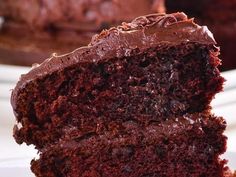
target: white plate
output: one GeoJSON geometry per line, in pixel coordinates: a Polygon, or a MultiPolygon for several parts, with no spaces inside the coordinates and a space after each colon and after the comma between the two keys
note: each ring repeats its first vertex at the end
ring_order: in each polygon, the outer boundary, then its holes
{"type": "MultiPolygon", "coordinates": [[[[10,103],[10,99],[11,89],[13,89],[17,81],[21,74],[25,73],[31,68],[23,67],[18,67],[12,66],[0,65],[0,177],[33,177],[29,165],[31,160],[35,157],[37,153],[32,146],[28,146],[24,145],[20,146],[15,143],[12,134],[12,129],[14,122],[14,117],[10,103]]],[[[228,123],[227,130],[225,133],[228,137],[228,152],[221,157],[229,160],[229,165],[231,168],[236,170],[236,105],[236,70],[223,73],[223,76],[228,80],[225,84],[225,92],[217,94],[216,98],[212,103],[213,108],[213,112],[217,115],[224,117],[228,123]]]]}

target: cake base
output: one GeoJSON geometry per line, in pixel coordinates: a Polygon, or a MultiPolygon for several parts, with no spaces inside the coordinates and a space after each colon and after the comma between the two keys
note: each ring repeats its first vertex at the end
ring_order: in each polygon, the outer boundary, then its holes
{"type": "Polygon", "coordinates": [[[33,160],[31,169],[35,173],[37,177],[56,177],[61,176],[80,177],[100,177],[104,176],[109,177],[178,177],[223,177],[228,168],[225,167],[226,161],[218,158],[219,155],[225,151],[227,138],[222,134],[225,128],[225,123],[223,119],[212,116],[207,113],[193,114],[186,114],[182,117],[177,117],[173,120],[165,121],[161,123],[150,123],[147,127],[142,127],[133,121],[129,121],[121,123],[119,128],[115,127],[110,131],[100,135],[96,134],[88,134],[82,137],[77,136],[77,130],[72,128],[68,135],[55,144],[43,149],[39,160],[33,160]]]}

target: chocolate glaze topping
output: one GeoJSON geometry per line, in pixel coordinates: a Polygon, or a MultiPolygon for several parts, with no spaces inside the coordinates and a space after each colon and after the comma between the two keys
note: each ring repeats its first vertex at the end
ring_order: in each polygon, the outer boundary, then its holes
{"type": "Polygon", "coordinates": [[[90,62],[97,62],[100,60],[104,60],[116,57],[131,56],[133,52],[137,50],[141,52],[148,48],[166,43],[176,45],[185,42],[195,42],[205,44],[216,44],[212,34],[206,26],[200,26],[194,23],[192,19],[188,19],[184,13],[174,13],[172,14],[154,14],[138,17],[130,23],[124,23],[116,28],[112,28],[108,30],[105,30],[98,35],[95,35],[89,45],[85,47],[79,48],[72,52],[61,56],[54,54],[40,65],[35,65],[29,73],[21,76],[20,80],[12,93],[11,103],[14,109],[17,98],[18,90],[23,87],[28,83],[35,79],[40,78],[57,70],[61,70],[66,67],[70,66],[77,63],[90,62]]]}

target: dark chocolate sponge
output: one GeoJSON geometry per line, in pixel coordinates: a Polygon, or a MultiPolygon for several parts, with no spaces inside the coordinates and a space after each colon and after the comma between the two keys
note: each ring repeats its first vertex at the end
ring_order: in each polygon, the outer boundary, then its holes
{"type": "Polygon", "coordinates": [[[99,133],[107,130],[109,123],[133,120],[138,121],[141,125],[146,125],[153,121],[158,122],[164,121],[173,116],[182,115],[186,113],[200,112],[208,108],[210,102],[216,93],[222,90],[222,84],[224,80],[216,67],[221,63],[218,57],[219,51],[211,34],[206,27],[200,27],[182,13],[174,14],[154,14],[137,18],[131,23],[125,23],[117,28],[112,28],[94,37],[92,41],[88,47],[80,48],[69,54],[61,56],[53,56],[40,65],[35,67],[27,74],[22,76],[12,94],[12,104],[17,120],[21,125],[16,125],[14,129],[14,137],[18,143],[35,144],[37,148],[41,148],[50,143],[57,141],[68,127],[76,127],[82,136],[88,132],[99,133]]]}
{"type": "Polygon", "coordinates": [[[143,128],[138,122],[130,120],[122,123],[103,134],[90,133],[81,137],[76,128],[69,131],[68,136],[54,145],[49,146],[42,150],[39,160],[32,160],[32,171],[39,177],[60,177],[64,176],[77,177],[133,177],[223,177],[227,170],[225,166],[226,161],[219,159],[219,155],[225,151],[226,143],[226,137],[222,134],[225,129],[225,121],[221,118],[210,115],[206,112],[202,113],[186,114],[180,117],[172,117],[168,120],[161,123],[153,122],[143,128]]]}

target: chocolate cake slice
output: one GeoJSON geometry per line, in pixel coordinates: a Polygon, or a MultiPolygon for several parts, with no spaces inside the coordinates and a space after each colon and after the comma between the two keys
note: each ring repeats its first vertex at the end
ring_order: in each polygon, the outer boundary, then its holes
{"type": "Polygon", "coordinates": [[[211,34],[206,27],[200,27],[182,13],[174,14],[156,14],[140,17],[129,23],[125,23],[121,26],[104,31],[99,35],[95,36],[88,47],[80,48],[71,53],[61,56],[54,56],[48,59],[40,65],[35,67],[27,74],[22,76],[12,94],[12,104],[18,123],[14,129],[14,137],[18,143],[34,144],[39,150],[46,145],[54,142],[63,136],[66,131],[72,127],[76,127],[82,136],[91,133],[100,133],[106,131],[111,122],[117,123],[132,120],[139,122],[139,124],[146,125],[153,121],[160,122],[167,120],[175,116],[180,116],[186,113],[200,112],[209,108],[209,104],[216,93],[222,90],[222,84],[224,80],[216,67],[221,63],[218,57],[219,51],[211,34]]]}
{"type": "Polygon", "coordinates": [[[76,129],[72,130],[65,138],[54,145],[47,146],[40,155],[40,160],[32,160],[32,171],[39,177],[56,177],[60,176],[81,177],[123,177],[127,176],[132,177],[223,177],[227,170],[225,166],[226,160],[219,160],[219,155],[225,151],[226,137],[222,134],[226,125],[223,118],[211,115],[207,112],[202,113],[186,114],[179,117],[172,117],[168,120],[161,123],[153,122],[143,128],[138,122],[132,121],[123,122],[109,131],[99,135],[95,133],[80,137],[76,129]]]}
{"type": "Polygon", "coordinates": [[[17,121],[14,130],[14,136],[18,144],[24,143],[33,144],[38,149],[40,158],[32,161],[32,171],[39,177],[62,177],[66,176],[75,177],[79,176],[88,177],[123,177],[127,176],[136,177],[173,177],[177,176],[190,177],[226,177],[228,172],[226,165],[227,160],[222,160],[218,157],[226,150],[226,138],[223,134],[226,124],[223,118],[214,116],[209,105],[216,93],[222,90],[223,80],[217,67],[220,65],[219,50],[211,33],[206,27],[197,25],[183,13],[175,13],[173,14],[154,14],[138,17],[130,23],[124,23],[120,26],[106,30],[95,36],[89,45],[62,56],[54,55],[39,65],[35,65],[31,71],[22,77],[13,91],[11,101],[17,121]]]}

